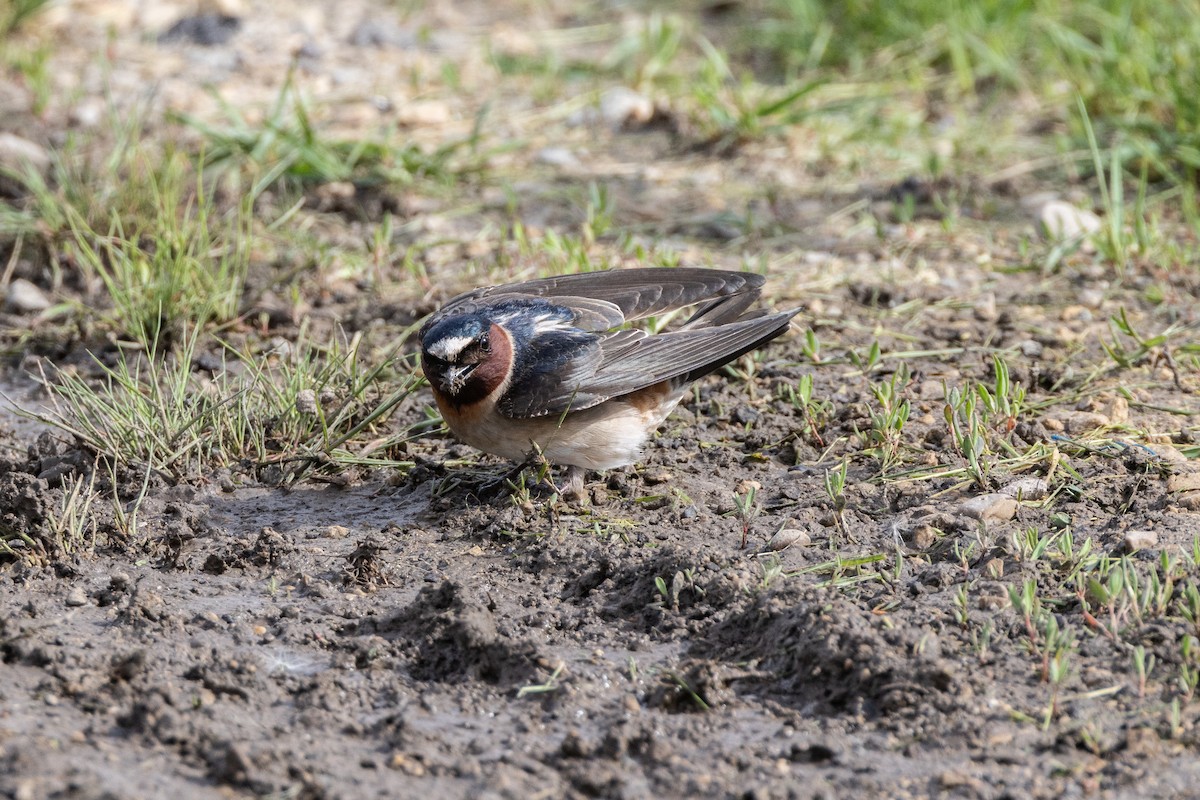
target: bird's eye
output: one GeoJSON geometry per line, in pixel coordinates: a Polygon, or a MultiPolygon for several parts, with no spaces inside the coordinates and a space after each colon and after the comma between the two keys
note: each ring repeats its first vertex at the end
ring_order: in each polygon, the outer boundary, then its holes
{"type": "Polygon", "coordinates": [[[478,347],[484,352],[490,352],[490,341],[487,333],[485,332],[478,337],[478,347]]]}

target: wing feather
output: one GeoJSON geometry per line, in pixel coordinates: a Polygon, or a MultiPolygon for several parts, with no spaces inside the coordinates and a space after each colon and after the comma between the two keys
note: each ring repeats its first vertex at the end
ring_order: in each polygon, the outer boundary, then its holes
{"type": "Polygon", "coordinates": [[[576,353],[569,363],[535,376],[514,377],[513,384],[500,403],[501,412],[511,417],[539,416],[586,409],[612,397],[618,397],[664,381],[676,380],[683,385],[715,370],[783,333],[797,311],[790,311],[730,323],[717,327],[681,330],[650,336],[640,331],[619,331],[576,353]]]}
{"type": "Polygon", "coordinates": [[[450,315],[480,310],[495,302],[501,295],[520,295],[553,298],[559,303],[586,312],[590,325],[604,320],[609,328],[631,321],[661,314],[707,301],[705,310],[720,305],[729,297],[739,313],[757,299],[765,279],[758,274],[695,268],[646,268],[602,271],[560,276],[473,290],[449,300],[431,319],[429,324],[450,315]]]}
{"type": "Polygon", "coordinates": [[[589,393],[616,396],[629,393],[665,380],[679,379],[681,383],[690,382],[725,365],[785,332],[796,311],[788,311],[726,324],[718,327],[678,330],[646,338],[635,347],[609,354],[606,341],[601,343],[605,356],[594,374],[582,387],[589,393]]]}

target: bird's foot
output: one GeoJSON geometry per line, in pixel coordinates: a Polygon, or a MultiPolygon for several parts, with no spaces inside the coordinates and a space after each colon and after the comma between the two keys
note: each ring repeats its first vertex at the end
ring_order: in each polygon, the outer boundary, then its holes
{"type": "Polygon", "coordinates": [[[561,497],[568,502],[582,502],[585,498],[585,489],[584,484],[585,468],[572,465],[567,467],[564,483],[561,487],[556,487],[561,497]]]}

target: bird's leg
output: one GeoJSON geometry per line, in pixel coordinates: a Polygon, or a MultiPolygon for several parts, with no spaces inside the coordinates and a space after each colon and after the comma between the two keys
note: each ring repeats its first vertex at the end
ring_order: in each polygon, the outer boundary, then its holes
{"type": "Polygon", "coordinates": [[[585,468],[574,465],[568,465],[564,483],[558,490],[563,499],[574,502],[580,501],[584,499],[584,488],[585,468]]]}

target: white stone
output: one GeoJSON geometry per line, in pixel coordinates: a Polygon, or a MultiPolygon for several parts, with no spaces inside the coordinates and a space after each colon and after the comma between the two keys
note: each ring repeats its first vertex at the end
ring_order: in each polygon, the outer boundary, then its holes
{"type": "Polygon", "coordinates": [[[1080,290],[1077,296],[1078,301],[1082,305],[1092,309],[1099,309],[1103,304],[1105,295],[1102,290],[1093,288],[1080,290]]]}
{"type": "Polygon", "coordinates": [[[1139,550],[1152,549],[1158,545],[1158,536],[1155,531],[1145,530],[1130,530],[1125,533],[1124,540],[1124,544],[1127,551],[1132,552],[1139,550]]]}
{"type": "Polygon", "coordinates": [[[962,503],[960,507],[961,513],[976,519],[1002,521],[1011,520],[1017,513],[1019,505],[1015,499],[1007,494],[997,492],[985,494],[970,498],[962,503]]]}
{"type": "Polygon", "coordinates": [[[1012,482],[1001,488],[999,493],[1022,500],[1039,500],[1044,498],[1048,495],[1049,483],[1045,479],[1036,477],[1027,477],[1012,482]]]}
{"type": "Polygon", "coordinates": [[[573,151],[567,148],[554,146],[544,148],[536,153],[535,159],[538,163],[560,167],[576,167],[580,165],[580,161],[573,151]]]}
{"type": "Polygon", "coordinates": [[[106,104],[102,99],[93,97],[83,99],[70,111],[70,121],[75,125],[82,128],[94,128],[99,126],[105,119],[106,104]]]}
{"type": "Polygon", "coordinates": [[[50,167],[50,155],[41,145],[11,133],[0,133],[0,166],[20,173],[27,165],[39,172],[43,173],[50,167]]]}
{"type": "Polygon", "coordinates": [[[411,127],[438,126],[449,123],[453,116],[450,107],[445,103],[432,100],[406,103],[397,107],[396,118],[400,124],[411,127]]]}
{"type": "Polygon", "coordinates": [[[640,94],[625,87],[612,87],[604,92],[600,99],[600,115],[605,122],[614,127],[643,124],[653,118],[654,106],[651,100],[640,94]]]}
{"type": "Polygon", "coordinates": [[[1065,201],[1055,200],[1044,204],[1039,211],[1039,218],[1044,235],[1051,241],[1072,241],[1084,238],[1100,230],[1102,224],[1100,218],[1090,210],[1080,209],[1065,201]]]}
{"type": "Polygon", "coordinates": [[[29,281],[18,277],[10,283],[6,295],[6,304],[8,308],[20,313],[34,313],[46,310],[52,306],[52,301],[41,289],[29,281]]]}
{"type": "Polygon", "coordinates": [[[783,528],[774,534],[768,542],[768,548],[773,551],[781,551],[792,546],[808,546],[811,542],[811,538],[808,533],[800,529],[788,528],[783,528]]]}

